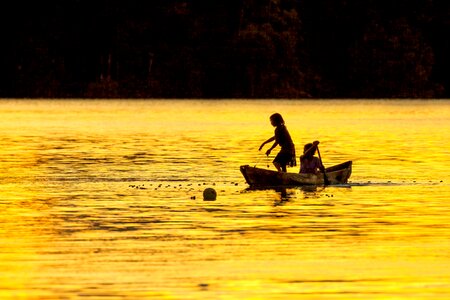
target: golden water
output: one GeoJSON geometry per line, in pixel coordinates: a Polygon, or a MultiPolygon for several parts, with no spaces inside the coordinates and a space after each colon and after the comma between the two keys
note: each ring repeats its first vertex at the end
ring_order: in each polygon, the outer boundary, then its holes
{"type": "Polygon", "coordinates": [[[0,299],[351,299],[450,299],[450,101],[119,101],[24,101],[2,100],[0,106],[0,299]],[[284,192],[273,190],[248,190],[238,166],[245,164],[267,167],[270,162],[258,149],[259,144],[274,134],[268,118],[274,112],[281,112],[300,154],[303,144],[319,139],[322,158],[326,167],[352,159],[354,165],[350,185],[289,189],[284,192]],[[202,201],[202,191],[211,186],[219,193],[216,201],[202,201]]]}

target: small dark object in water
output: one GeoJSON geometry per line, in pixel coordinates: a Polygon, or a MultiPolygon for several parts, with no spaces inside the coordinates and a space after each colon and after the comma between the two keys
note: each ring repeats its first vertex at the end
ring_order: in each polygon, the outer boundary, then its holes
{"type": "Polygon", "coordinates": [[[194,200],[196,199],[196,196],[190,196],[192,197],[189,199],[194,200]]]}
{"type": "Polygon", "coordinates": [[[206,201],[212,201],[216,200],[217,194],[217,192],[212,188],[206,188],[203,192],[203,199],[206,201]]]}
{"type": "Polygon", "coordinates": [[[200,283],[199,285],[198,283],[198,287],[202,289],[203,290],[207,290],[207,289],[209,286],[209,284],[204,283],[200,283]]]}

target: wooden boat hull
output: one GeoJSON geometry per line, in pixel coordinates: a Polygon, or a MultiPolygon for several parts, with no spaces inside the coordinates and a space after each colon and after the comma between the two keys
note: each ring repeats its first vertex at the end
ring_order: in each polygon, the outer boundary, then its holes
{"type": "MultiPolygon", "coordinates": [[[[240,166],[240,170],[248,184],[252,187],[277,186],[291,186],[314,185],[324,185],[324,177],[322,173],[316,174],[306,174],[278,172],[276,171],[253,167],[248,165],[240,166]]],[[[352,171],[352,161],[347,161],[347,162],[327,168],[326,169],[326,174],[330,184],[342,184],[347,183],[352,171]]]]}

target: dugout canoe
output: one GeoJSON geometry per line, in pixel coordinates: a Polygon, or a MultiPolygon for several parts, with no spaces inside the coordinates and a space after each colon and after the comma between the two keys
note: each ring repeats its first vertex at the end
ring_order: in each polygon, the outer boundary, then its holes
{"type": "MultiPolygon", "coordinates": [[[[279,172],[271,170],[254,167],[248,165],[244,165],[239,168],[247,183],[252,187],[281,186],[292,186],[315,185],[324,185],[324,177],[322,173],[316,174],[304,174],[285,172],[279,172]]],[[[325,169],[329,184],[342,184],[347,183],[352,171],[352,161],[348,161],[325,169]]]]}

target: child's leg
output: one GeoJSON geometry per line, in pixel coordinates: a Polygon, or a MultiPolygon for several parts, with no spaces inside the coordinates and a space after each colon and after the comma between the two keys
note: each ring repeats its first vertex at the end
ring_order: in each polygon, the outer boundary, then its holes
{"type": "Polygon", "coordinates": [[[281,172],[281,164],[278,162],[274,161],[273,164],[276,168],[278,172],[281,172]]]}

